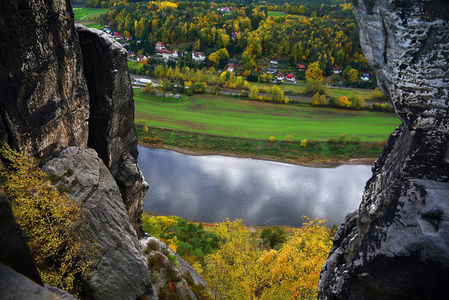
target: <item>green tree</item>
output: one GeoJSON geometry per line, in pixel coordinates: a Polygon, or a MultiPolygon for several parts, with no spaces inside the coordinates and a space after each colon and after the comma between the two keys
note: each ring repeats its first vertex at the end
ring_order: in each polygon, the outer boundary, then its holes
{"type": "Polygon", "coordinates": [[[263,241],[263,243],[273,249],[279,248],[280,245],[286,242],[287,239],[286,236],[285,230],[281,227],[277,225],[274,226],[265,228],[262,232],[260,236],[263,241]]]}

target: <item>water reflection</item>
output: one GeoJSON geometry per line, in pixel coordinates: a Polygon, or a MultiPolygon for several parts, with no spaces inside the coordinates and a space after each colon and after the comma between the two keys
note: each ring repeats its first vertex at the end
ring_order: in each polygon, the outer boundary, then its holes
{"type": "Polygon", "coordinates": [[[190,156],[166,150],[139,147],[139,165],[150,187],[145,199],[144,210],[163,215],[174,215],[205,222],[219,222],[227,217],[231,219],[245,219],[246,225],[283,225],[300,226],[301,216],[306,215],[312,218],[320,218],[328,220],[328,224],[341,223],[348,212],[358,208],[366,181],[371,175],[371,167],[364,165],[350,165],[333,168],[312,168],[280,163],[250,159],[219,156],[190,156]]]}

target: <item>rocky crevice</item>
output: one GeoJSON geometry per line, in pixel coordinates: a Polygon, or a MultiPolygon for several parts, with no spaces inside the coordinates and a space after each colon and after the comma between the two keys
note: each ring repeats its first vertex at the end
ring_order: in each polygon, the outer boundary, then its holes
{"type": "Polygon", "coordinates": [[[122,46],[108,35],[96,29],[90,29],[80,25],[75,25],[78,34],[83,55],[84,67],[90,99],[90,110],[88,146],[95,149],[116,180],[129,215],[131,223],[139,235],[143,234],[141,227],[141,216],[143,209],[143,200],[148,187],[137,165],[137,138],[134,123],[134,104],[132,88],[127,66],[126,51],[122,46]]]}

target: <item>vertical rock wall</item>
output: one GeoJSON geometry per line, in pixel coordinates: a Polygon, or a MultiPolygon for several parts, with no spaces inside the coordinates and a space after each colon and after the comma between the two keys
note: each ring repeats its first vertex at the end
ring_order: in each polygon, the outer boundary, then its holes
{"type": "Polygon", "coordinates": [[[69,145],[87,146],[89,107],[88,93],[83,72],[81,52],[73,22],[73,15],[69,0],[18,0],[16,1],[0,1],[0,139],[7,140],[10,145],[20,151],[43,159],[58,152],[69,145]]]}
{"type": "Polygon", "coordinates": [[[390,137],[382,154],[373,167],[373,176],[367,183],[359,210],[349,214],[337,233],[328,260],[323,267],[319,288],[319,299],[442,299],[449,293],[449,287],[446,283],[449,273],[449,54],[449,2],[433,0],[427,1],[353,0],[355,13],[359,23],[361,43],[366,58],[375,71],[381,88],[403,122],[390,137]]]}
{"type": "Polygon", "coordinates": [[[110,36],[96,29],[90,29],[80,25],[76,26],[78,32],[84,60],[84,67],[90,98],[90,106],[89,133],[88,146],[96,150],[116,180],[119,187],[133,227],[140,233],[141,216],[143,209],[143,200],[148,187],[137,165],[137,138],[134,123],[134,105],[133,94],[127,64],[126,51],[119,43],[114,41],[110,36]]]}

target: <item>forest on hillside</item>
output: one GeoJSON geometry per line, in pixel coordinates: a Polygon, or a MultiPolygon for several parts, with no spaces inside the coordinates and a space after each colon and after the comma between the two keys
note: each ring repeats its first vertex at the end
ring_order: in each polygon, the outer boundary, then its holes
{"type": "MultiPolygon", "coordinates": [[[[256,2],[241,4],[234,2],[219,3],[215,2],[136,2],[87,0],[86,6],[110,8],[107,14],[102,15],[101,22],[110,26],[127,37],[130,50],[137,53],[148,55],[154,54],[156,42],[162,42],[170,50],[177,49],[191,51],[201,51],[208,55],[222,49],[226,49],[230,58],[238,58],[245,76],[258,71],[261,61],[268,59],[276,59],[292,66],[300,64],[306,65],[318,61],[326,75],[330,75],[335,67],[343,69],[349,65],[360,72],[370,70],[361,51],[358,36],[358,26],[352,11],[352,5],[342,1],[319,1],[311,3],[307,1],[299,1],[280,4],[275,1],[268,4],[260,5],[256,2]],[[283,12],[274,15],[273,12],[283,12]]],[[[214,63],[209,61],[210,66],[214,63]]],[[[223,60],[224,65],[227,60],[223,60]]]]}

